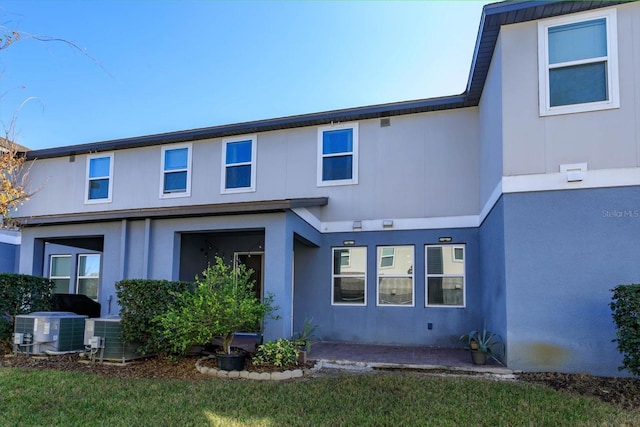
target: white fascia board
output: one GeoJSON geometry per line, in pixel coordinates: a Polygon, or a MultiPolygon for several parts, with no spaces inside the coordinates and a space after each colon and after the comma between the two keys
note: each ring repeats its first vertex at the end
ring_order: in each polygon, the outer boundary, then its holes
{"type": "Polygon", "coordinates": [[[0,243],[10,244],[15,245],[20,245],[21,243],[21,233],[18,231],[0,230],[0,243]]]}
{"type": "Polygon", "coordinates": [[[549,191],[575,189],[588,189],[640,185],[640,168],[620,168],[618,169],[604,169],[583,171],[583,181],[567,182],[567,174],[562,172],[556,173],[510,176],[502,177],[502,193],[513,193],[539,191],[549,191]]]}
{"type": "Polygon", "coordinates": [[[318,231],[322,233],[322,222],[313,214],[306,208],[295,208],[291,210],[311,226],[318,231]]]}
{"type": "Polygon", "coordinates": [[[318,220],[315,216],[305,209],[294,209],[295,213],[321,233],[340,233],[345,232],[378,231],[420,230],[454,228],[467,228],[479,226],[479,217],[476,215],[445,217],[425,218],[391,218],[364,220],[358,220],[361,224],[361,228],[353,230],[354,220],[342,221],[329,221],[323,222],[318,220]],[[393,227],[384,227],[384,221],[389,219],[393,221],[393,227]]]}
{"type": "Polygon", "coordinates": [[[584,176],[582,181],[568,182],[566,172],[512,176],[504,176],[497,184],[478,215],[425,218],[391,218],[364,220],[333,221],[323,222],[306,209],[302,208],[293,211],[321,233],[329,233],[371,231],[422,230],[437,229],[479,227],[503,194],[528,192],[604,188],[628,186],[640,186],[640,168],[620,168],[613,169],[587,170],[583,171],[584,176]],[[383,220],[393,220],[393,227],[387,227],[383,226],[383,220]],[[354,221],[361,222],[361,228],[353,229],[354,221]]]}
{"type": "Polygon", "coordinates": [[[480,225],[488,215],[494,206],[498,201],[503,192],[502,183],[502,179],[496,186],[484,205],[480,213],[478,220],[480,225]]]}

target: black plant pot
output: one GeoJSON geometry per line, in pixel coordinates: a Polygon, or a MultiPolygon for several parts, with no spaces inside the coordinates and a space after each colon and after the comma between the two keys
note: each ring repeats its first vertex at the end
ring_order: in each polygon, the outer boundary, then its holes
{"type": "Polygon", "coordinates": [[[245,361],[246,353],[233,353],[231,354],[216,354],[217,365],[219,369],[227,371],[240,371],[244,370],[245,361]]]}

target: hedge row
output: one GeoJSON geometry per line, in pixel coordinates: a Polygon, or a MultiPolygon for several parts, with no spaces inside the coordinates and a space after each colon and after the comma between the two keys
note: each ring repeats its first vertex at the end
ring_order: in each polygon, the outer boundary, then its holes
{"type": "Polygon", "coordinates": [[[193,284],[189,282],[139,279],[129,279],[116,282],[116,293],[121,309],[120,313],[123,339],[126,343],[140,343],[139,351],[143,354],[166,353],[168,348],[158,325],[153,323],[152,319],[156,316],[167,312],[176,299],[175,295],[183,292],[188,289],[193,289],[193,284]]]}
{"type": "Polygon", "coordinates": [[[38,311],[47,311],[52,309],[52,296],[54,285],[52,281],[46,278],[28,275],[5,273],[0,274],[0,341],[4,341],[9,340],[14,329],[14,320],[16,315],[26,314],[38,311]]]}

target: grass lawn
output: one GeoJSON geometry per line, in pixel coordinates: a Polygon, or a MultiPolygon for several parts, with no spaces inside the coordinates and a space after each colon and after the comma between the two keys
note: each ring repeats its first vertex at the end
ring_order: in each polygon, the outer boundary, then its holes
{"type": "Polygon", "coordinates": [[[10,368],[0,368],[0,425],[15,426],[326,426],[415,426],[424,425],[447,426],[489,426],[640,425],[640,410],[629,412],[596,400],[564,394],[539,385],[472,378],[438,377],[415,373],[340,374],[287,382],[256,382],[243,380],[177,381],[116,379],[74,372],[10,368]]]}

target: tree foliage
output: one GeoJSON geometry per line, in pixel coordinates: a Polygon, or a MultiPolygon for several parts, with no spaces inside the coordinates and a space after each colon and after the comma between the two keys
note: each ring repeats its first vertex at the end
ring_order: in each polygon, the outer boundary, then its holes
{"type": "Polygon", "coordinates": [[[54,284],[50,279],[27,275],[4,273],[0,275],[0,341],[6,342],[11,336],[14,325],[15,316],[22,314],[26,314],[37,311],[44,311],[52,309],[51,297],[53,292],[54,284]]]}
{"type": "Polygon", "coordinates": [[[640,284],[631,284],[629,285],[620,285],[614,288],[612,300],[610,304],[613,313],[613,318],[617,328],[615,342],[617,342],[618,349],[623,355],[623,364],[619,369],[621,370],[626,369],[635,375],[640,375],[640,284]]]}
{"type": "Polygon", "coordinates": [[[262,301],[256,296],[253,283],[250,278],[252,271],[241,264],[236,268],[228,267],[221,258],[216,257],[216,263],[203,272],[202,278],[196,277],[196,285],[193,292],[188,291],[176,296],[176,301],[166,313],[159,314],[154,320],[163,329],[163,334],[171,344],[174,353],[185,354],[192,346],[208,344],[215,337],[222,337],[224,353],[229,354],[235,332],[253,330],[269,314],[277,308],[271,306],[273,300],[272,296],[265,297],[262,301]]]}
{"type": "Polygon", "coordinates": [[[19,146],[11,141],[7,138],[0,138],[0,217],[2,220],[0,228],[12,228],[18,225],[15,221],[10,218],[11,212],[15,210],[32,196],[34,192],[29,190],[29,167],[23,153],[19,151],[19,146]]]}

